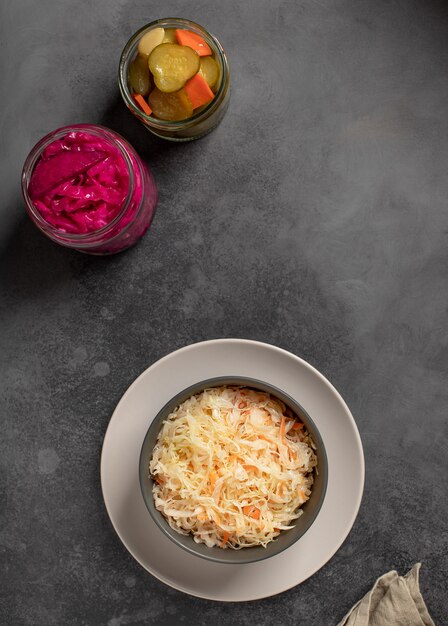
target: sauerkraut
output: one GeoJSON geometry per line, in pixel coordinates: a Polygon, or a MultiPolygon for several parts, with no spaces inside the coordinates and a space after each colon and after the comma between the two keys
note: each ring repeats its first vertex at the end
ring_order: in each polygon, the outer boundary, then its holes
{"type": "Polygon", "coordinates": [[[256,546],[266,546],[282,532],[293,528],[293,523],[302,513],[301,507],[310,497],[317,460],[314,443],[303,425],[281,401],[267,393],[247,388],[224,386],[208,389],[184,401],[163,423],[149,466],[150,473],[154,480],[153,495],[156,508],[163,514],[172,528],[180,534],[192,534],[195,542],[223,548],[241,549],[256,546]]]}

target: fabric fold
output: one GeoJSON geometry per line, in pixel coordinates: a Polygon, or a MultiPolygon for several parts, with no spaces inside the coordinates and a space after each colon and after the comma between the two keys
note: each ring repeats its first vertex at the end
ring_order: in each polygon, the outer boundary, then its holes
{"type": "Polygon", "coordinates": [[[399,576],[396,571],[391,571],[378,578],[370,591],[358,603],[357,602],[337,626],[436,626],[430,616],[420,591],[419,584],[419,573],[421,564],[417,562],[405,576],[399,576]]]}

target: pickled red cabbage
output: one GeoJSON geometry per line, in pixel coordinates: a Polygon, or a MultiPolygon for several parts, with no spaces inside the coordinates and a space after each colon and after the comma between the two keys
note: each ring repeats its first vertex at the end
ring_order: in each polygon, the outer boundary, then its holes
{"type": "Polygon", "coordinates": [[[102,228],[111,222],[120,212],[129,189],[129,175],[126,163],[118,148],[106,140],[85,132],[74,131],[50,144],[43,152],[32,174],[28,189],[29,195],[36,208],[47,222],[61,232],[80,234],[90,233],[102,228]]]}

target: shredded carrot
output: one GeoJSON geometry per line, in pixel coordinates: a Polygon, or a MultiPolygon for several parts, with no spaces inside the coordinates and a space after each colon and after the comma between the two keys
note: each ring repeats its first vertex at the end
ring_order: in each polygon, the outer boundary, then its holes
{"type": "Polygon", "coordinates": [[[294,422],[291,429],[294,430],[299,430],[304,428],[304,424],[300,422],[294,422]]]}
{"type": "Polygon", "coordinates": [[[198,73],[186,82],[184,90],[194,109],[208,103],[214,98],[214,94],[206,81],[201,74],[198,73]]]}
{"type": "Polygon", "coordinates": [[[243,401],[242,401],[238,404],[238,408],[241,409],[245,408],[247,406],[247,402],[243,401]]]}
{"type": "Polygon", "coordinates": [[[256,507],[248,505],[243,507],[243,514],[254,519],[258,520],[260,517],[260,511],[261,510],[256,507]]]}
{"type": "Polygon", "coordinates": [[[257,466],[249,464],[246,464],[242,467],[247,471],[253,470],[255,471],[259,471],[259,468],[257,466]]]}
{"type": "Polygon", "coordinates": [[[221,493],[223,485],[221,482],[221,485],[216,490],[216,486],[213,490],[213,496],[216,504],[218,505],[221,498],[221,493]],[[217,491],[216,493],[214,492],[217,491]]]}
{"type": "Polygon", "coordinates": [[[187,46],[191,48],[197,52],[201,56],[207,56],[212,55],[212,50],[203,38],[199,35],[191,31],[182,29],[176,29],[175,33],[177,41],[181,45],[187,46]]]}
{"type": "Polygon", "coordinates": [[[145,113],[150,116],[152,114],[152,110],[142,95],[138,94],[132,94],[132,96],[135,101],[141,110],[145,113]]]}
{"type": "Polygon", "coordinates": [[[285,438],[286,420],[285,416],[283,415],[281,420],[280,429],[280,434],[283,441],[285,438]]]}
{"type": "Polygon", "coordinates": [[[218,479],[218,475],[216,471],[214,470],[212,470],[209,475],[210,483],[212,490],[213,490],[215,484],[218,479]]]}
{"type": "Polygon", "coordinates": [[[226,544],[228,540],[230,535],[229,532],[225,531],[223,537],[223,539],[220,545],[221,548],[223,548],[226,544]]]}
{"type": "Polygon", "coordinates": [[[268,442],[268,443],[272,443],[272,440],[269,438],[261,434],[260,435],[259,433],[258,438],[268,442]]]}
{"type": "Polygon", "coordinates": [[[260,519],[260,509],[254,507],[253,512],[252,510],[251,517],[252,517],[257,520],[260,519]]]}

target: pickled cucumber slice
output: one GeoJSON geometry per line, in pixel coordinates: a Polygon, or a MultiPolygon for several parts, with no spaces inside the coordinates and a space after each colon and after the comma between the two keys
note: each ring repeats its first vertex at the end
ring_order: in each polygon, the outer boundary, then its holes
{"type": "Polygon", "coordinates": [[[158,27],[149,31],[144,35],[143,35],[138,44],[138,54],[147,59],[156,46],[160,45],[162,43],[165,36],[165,32],[164,28],[158,27]]]}
{"type": "Polygon", "coordinates": [[[150,55],[148,60],[149,68],[153,74],[156,87],[161,91],[165,93],[171,93],[180,90],[190,78],[198,72],[200,67],[200,57],[195,51],[188,47],[169,43],[165,43],[156,47],[150,55]]]}
{"type": "Polygon", "coordinates": [[[146,96],[149,92],[151,88],[151,80],[147,60],[144,58],[138,55],[131,63],[129,67],[128,77],[129,83],[134,92],[141,95],[146,96]]]}
{"type": "Polygon", "coordinates": [[[152,114],[160,119],[168,121],[178,121],[186,119],[192,116],[193,110],[191,103],[183,90],[172,93],[165,93],[156,88],[149,95],[148,101],[152,110],[152,114]]]}
{"type": "Polygon", "coordinates": [[[175,29],[165,29],[165,35],[162,43],[177,43],[176,33],[175,29]]]}
{"type": "Polygon", "coordinates": [[[200,68],[199,72],[207,82],[210,88],[214,90],[217,85],[219,74],[219,68],[217,63],[214,58],[207,56],[201,58],[200,63],[200,68]]]}

